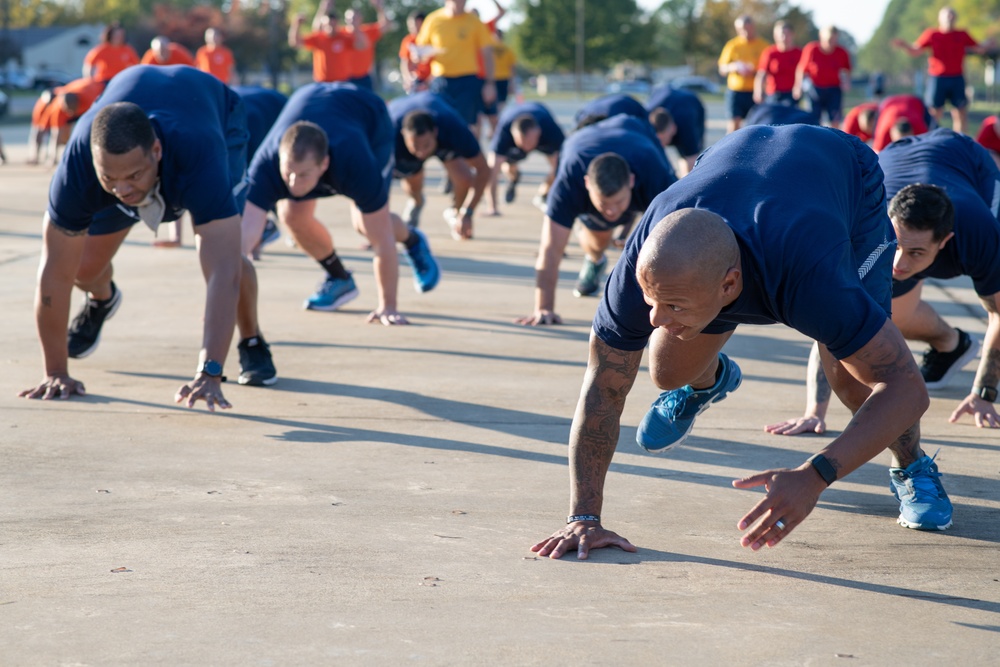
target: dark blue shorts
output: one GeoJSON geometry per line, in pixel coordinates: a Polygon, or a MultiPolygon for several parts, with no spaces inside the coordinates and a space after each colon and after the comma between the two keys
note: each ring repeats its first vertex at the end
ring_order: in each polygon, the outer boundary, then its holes
{"type": "Polygon", "coordinates": [[[725,96],[725,101],[727,113],[729,118],[745,118],[750,109],[754,106],[753,96],[753,92],[740,92],[727,89],[725,96]]]}
{"type": "Polygon", "coordinates": [[[934,109],[943,108],[948,101],[954,108],[961,109],[968,105],[965,89],[966,83],[963,75],[954,76],[928,77],[925,95],[925,102],[928,107],[934,109]]]}
{"type": "Polygon", "coordinates": [[[438,77],[433,79],[430,86],[431,91],[442,95],[446,100],[458,113],[469,126],[475,124],[479,113],[483,106],[482,95],[482,80],[475,75],[468,75],[460,77],[438,77]]]}
{"type": "MultiPolygon", "coordinates": [[[[247,146],[249,139],[246,110],[240,96],[231,90],[230,106],[227,116],[227,123],[225,131],[230,179],[238,211],[242,213],[249,190],[247,175],[247,146]]],[[[112,234],[130,227],[141,220],[132,209],[122,204],[103,209],[95,214],[88,229],[88,234],[93,236],[112,234]]],[[[211,221],[204,220],[194,224],[203,224],[211,221]]],[[[171,222],[176,218],[163,222],[171,222]]]]}
{"type": "Polygon", "coordinates": [[[765,97],[765,102],[774,104],[778,103],[791,105],[793,106],[797,104],[797,101],[790,90],[786,92],[776,92],[765,97]]]}
{"type": "Polygon", "coordinates": [[[824,112],[832,124],[838,124],[842,118],[842,101],[843,93],[839,85],[834,87],[814,88],[810,94],[810,107],[813,114],[818,120],[822,120],[824,112]]]}
{"type": "Polygon", "coordinates": [[[370,75],[366,74],[366,75],[359,77],[349,79],[348,82],[358,87],[369,91],[373,91],[373,84],[372,79],[370,75]]]}

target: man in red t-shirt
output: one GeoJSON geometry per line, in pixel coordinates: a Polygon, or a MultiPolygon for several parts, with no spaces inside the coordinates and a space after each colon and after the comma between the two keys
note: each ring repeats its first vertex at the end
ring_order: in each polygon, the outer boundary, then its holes
{"type": "Polygon", "coordinates": [[[915,57],[929,49],[928,78],[925,94],[925,101],[935,119],[940,122],[945,104],[950,101],[954,132],[964,133],[967,119],[967,103],[963,66],[966,52],[984,54],[991,45],[981,45],[965,31],[955,29],[956,12],[948,6],[939,11],[937,29],[927,28],[912,45],[901,39],[892,39],[892,44],[915,57]]]}
{"type": "Polygon", "coordinates": [[[288,43],[293,48],[305,48],[313,52],[313,74],[315,82],[328,82],[347,81],[350,77],[352,59],[348,51],[352,48],[365,48],[365,35],[360,32],[353,36],[347,34],[339,30],[338,20],[333,8],[331,0],[322,0],[312,23],[313,32],[302,37],[301,28],[306,19],[304,15],[299,14],[293,20],[289,28],[288,43]]]}
{"type": "Polygon", "coordinates": [[[195,56],[196,66],[201,70],[211,74],[224,83],[231,85],[235,83],[233,75],[233,69],[235,64],[232,51],[224,45],[224,39],[222,33],[215,28],[209,28],[204,32],[205,45],[199,48],[195,56]]]}
{"type": "Polygon", "coordinates": [[[796,46],[793,27],[789,23],[780,20],[774,24],[773,36],[775,44],[767,47],[761,55],[755,80],[754,103],[784,103],[794,105],[798,104],[798,99],[793,93],[797,67],[802,55],[802,49],[796,46]]]}
{"type": "Polygon", "coordinates": [[[873,136],[872,148],[877,152],[903,136],[921,135],[929,131],[931,123],[931,117],[926,106],[917,96],[904,94],[887,97],[880,103],[877,113],[877,120],[873,136]]]}
{"type": "Polygon", "coordinates": [[[831,125],[836,126],[841,122],[843,93],[850,88],[851,61],[848,52],[838,45],[838,29],[833,26],[826,26],[820,30],[820,40],[805,45],[797,69],[793,93],[796,98],[801,98],[804,77],[808,76],[812,82],[813,88],[810,95],[811,112],[821,121],[825,112],[831,125]]]}
{"type": "Polygon", "coordinates": [[[353,46],[348,51],[349,66],[348,81],[367,90],[373,90],[371,72],[374,61],[376,44],[390,25],[382,4],[381,0],[372,0],[372,5],[377,13],[377,22],[364,24],[359,10],[349,9],[345,12],[345,22],[348,26],[340,31],[349,37],[353,46]],[[363,37],[364,44],[360,46],[363,37]]]}
{"type": "Polygon", "coordinates": [[[411,94],[427,90],[431,75],[430,59],[422,60],[419,55],[419,51],[416,46],[416,38],[426,16],[424,12],[418,11],[410,14],[407,20],[408,33],[401,42],[399,51],[400,65],[400,71],[404,90],[407,94],[411,94]]]}
{"type": "Polygon", "coordinates": [[[857,137],[867,143],[872,139],[875,130],[878,106],[877,102],[865,102],[854,107],[847,113],[841,126],[842,131],[857,137]]]}
{"type": "Polygon", "coordinates": [[[151,41],[151,47],[142,57],[140,64],[146,64],[163,66],[180,65],[195,66],[194,58],[188,49],[162,35],[154,37],[151,41]]]}
{"type": "Polygon", "coordinates": [[[981,145],[988,150],[995,163],[1000,169],[1000,123],[997,114],[984,119],[979,132],[976,137],[976,141],[981,145]]]}

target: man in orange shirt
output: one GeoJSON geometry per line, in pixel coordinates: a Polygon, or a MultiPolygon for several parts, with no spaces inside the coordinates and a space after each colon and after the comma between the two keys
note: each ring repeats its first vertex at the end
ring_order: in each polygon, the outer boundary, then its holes
{"type": "Polygon", "coordinates": [[[211,74],[224,83],[231,85],[235,83],[233,75],[234,61],[232,52],[224,44],[223,34],[215,28],[208,28],[204,33],[205,45],[199,48],[195,56],[196,67],[201,70],[211,74]]]}
{"type": "Polygon", "coordinates": [[[182,65],[195,66],[194,58],[188,49],[164,36],[155,36],[151,42],[151,47],[141,59],[140,64],[146,64],[163,66],[174,65],[182,65]]]}
{"type": "Polygon", "coordinates": [[[967,52],[983,54],[993,45],[978,44],[966,31],[955,29],[956,12],[948,6],[939,11],[937,29],[927,28],[912,45],[899,38],[892,40],[892,45],[915,57],[929,49],[928,77],[924,100],[935,120],[940,121],[946,103],[950,102],[954,131],[964,134],[967,117],[967,99],[965,91],[964,59],[967,52]]]}
{"type": "Polygon", "coordinates": [[[117,22],[113,22],[106,27],[102,34],[102,42],[90,50],[85,57],[83,67],[83,76],[102,82],[107,82],[116,74],[126,68],[139,63],[139,57],[133,48],[125,42],[126,36],[124,28],[117,22]]]}
{"type": "Polygon", "coordinates": [[[359,11],[348,9],[345,13],[345,22],[348,26],[342,31],[351,38],[352,48],[348,50],[349,62],[349,70],[348,81],[360,87],[373,90],[371,71],[374,61],[376,44],[390,24],[380,0],[372,0],[372,5],[377,13],[377,22],[365,24],[359,11]],[[363,47],[359,47],[361,34],[365,37],[363,47]]]}
{"type": "Polygon", "coordinates": [[[48,150],[45,163],[55,166],[58,162],[59,148],[65,145],[76,122],[93,104],[103,91],[107,83],[87,78],[80,78],[45,93],[39,98],[32,115],[32,124],[29,137],[29,164],[39,164],[41,147],[48,137],[48,150]]]}
{"type": "Polygon", "coordinates": [[[417,11],[411,13],[407,19],[408,34],[401,41],[399,53],[400,63],[400,70],[404,91],[408,94],[427,90],[431,75],[430,60],[422,61],[417,52],[415,41],[426,16],[424,12],[417,11]]]}
{"type": "Polygon", "coordinates": [[[313,52],[313,74],[315,82],[328,82],[347,81],[350,77],[351,65],[350,48],[362,49],[365,45],[365,37],[362,31],[352,37],[339,30],[337,18],[331,0],[322,0],[312,23],[312,32],[304,36],[300,33],[306,16],[300,14],[295,17],[290,25],[288,38],[289,46],[293,48],[305,48],[313,52]]]}

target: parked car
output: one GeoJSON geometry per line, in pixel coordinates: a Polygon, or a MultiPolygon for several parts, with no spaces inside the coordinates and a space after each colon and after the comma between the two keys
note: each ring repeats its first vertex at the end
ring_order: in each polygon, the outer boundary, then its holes
{"type": "Polygon", "coordinates": [[[23,70],[7,69],[0,69],[0,86],[8,87],[24,90],[30,89],[34,87],[34,79],[23,70]]]}
{"type": "Polygon", "coordinates": [[[7,95],[0,89],[0,118],[6,115],[9,109],[9,99],[7,95]]]}
{"type": "Polygon", "coordinates": [[[52,88],[64,85],[78,78],[65,72],[57,70],[37,70],[34,75],[32,87],[37,90],[42,90],[48,88],[52,88]]]}
{"type": "Polygon", "coordinates": [[[696,75],[676,77],[668,82],[672,87],[697,92],[702,92],[710,94],[717,94],[721,92],[721,86],[707,77],[696,75]]]}

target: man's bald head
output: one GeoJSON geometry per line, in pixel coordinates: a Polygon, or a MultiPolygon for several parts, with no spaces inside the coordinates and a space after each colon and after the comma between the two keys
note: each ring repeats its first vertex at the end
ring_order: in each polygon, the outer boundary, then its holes
{"type": "Polygon", "coordinates": [[[739,250],[733,232],[721,217],[707,210],[688,208],[674,211],[654,226],[640,251],[637,267],[637,272],[648,277],[669,275],[689,277],[708,286],[719,282],[730,269],[738,264],[739,250]]]}

